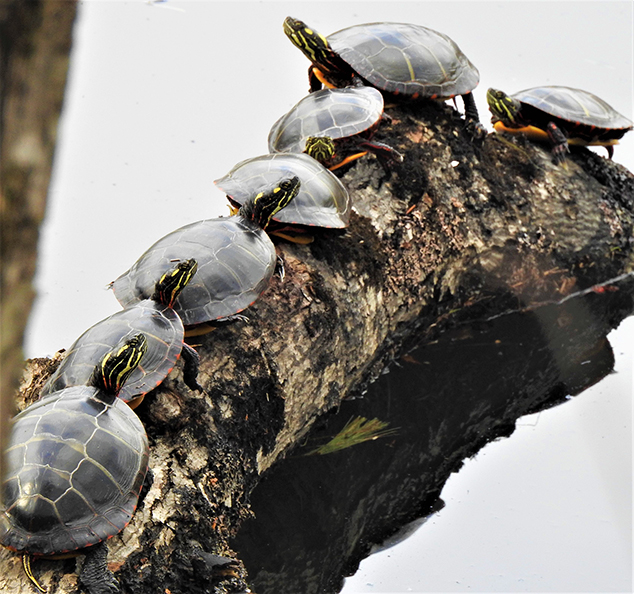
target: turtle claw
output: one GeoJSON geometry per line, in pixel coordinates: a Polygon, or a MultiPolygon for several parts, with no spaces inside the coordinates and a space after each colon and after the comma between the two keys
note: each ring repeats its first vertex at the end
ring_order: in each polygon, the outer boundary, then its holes
{"type": "Polygon", "coordinates": [[[560,165],[565,162],[567,154],[570,152],[566,136],[556,125],[553,121],[547,124],[547,133],[552,146],[552,153],[555,164],[560,165]]]}
{"type": "Polygon", "coordinates": [[[487,130],[482,123],[476,120],[471,119],[467,119],[465,123],[465,129],[467,133],[470,137],[472,141],[482,143],[488,134],[487,130]]]}
{"type": "Polygon", "coordinates": [[[108,568],[107,563],[107,547],[104,541],[91,547],[87,550],[82,570],[80,576],[80,581],[86,588],[90,594],[120,594],[119,582],[108,568]]]}
{"type": "Polygon", "coordinates": [[[285,269],[284,262],[281,256],[277,255],[277,259],[276,264],[275,273],[279,275],[281,281],[283,281],[285,277],[285,269]]]}

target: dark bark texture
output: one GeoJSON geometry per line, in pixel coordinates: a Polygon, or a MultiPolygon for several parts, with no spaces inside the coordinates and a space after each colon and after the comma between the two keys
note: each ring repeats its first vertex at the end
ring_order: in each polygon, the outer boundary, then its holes
{"type": "MultiPolygon", "coordinates": [[[[619,165],[584,149],[574,151],[565,167],[554,165],[546,148],[492,134],[481,143],[472,143],[459,116],[449,105],[415,104],[389,107],[392,123],[381,126],[377,138],[396,147],[405,157],[388,178],[373,157],[358,161],[341,175],[352,196],[356,211],[346,233],[322,232],[310,246],[278,244],[287,271],[284,279],[275,278],[263,296],[247,311],[249,322],[239,321],[191,341],[201,355],[200,394],[186,389],[179,369],[138,408],[151,442],[150,471],[136,515],[128,527],[109,542],[109,562],[127,593],[242,592],[251,584],[255,592],[337,592],[341,579],[371,547],[394,530],[365,520],[390,514],[402,525],[430,510],[450,472],[492,438],[511,432],[517,416],[548,406],[598,379],[585,377],[581,363],[592,355],[606,374],[613,363],[605,335],[632,311],[634,176],[619,165]],[[440,427],[455,426],[465,438],[458,445],[438,429],[429,440],[409,444],[407,454],[412,463],[425,459],[424,490],[411,477],[422,470],[415,466],[394,467],[385,483],[355,483],[357,506],[337,512],[324,501],[324,516],[334,516],[325,541],[333,551],[320,569],[303,562],[285,588],[272,589],[265,576],[249,576],[233,540],[244,520],[252,516],[251,502],[272,465],[301,445],[315,421],[363,392],[392,361],[405,355],[416,361],[413,348],[429,343],[473,320],[487,320],[520,310],[540,311],[542,333],[554,336],[568,350],[553,349],[555,361],[541,358],[545,349],[517,353],[518,361],[532,360],[530,371],[512,368],[524,390],[491,405],[485,390],[466,412],[458,401],[417,394],[433,409],[440,427]],[[403,494],[398,510],[388,504],[394,484],[403,494]],[[234,566],[218,566],[213,554],[238,558],[234,566]]],[[[35,574],[57,594],[77,591],[76,560],[34,562],[35,574]]],[[[30,592],[17,557],[6,551],[0,555],[0,589],[4,592],[30,592]]],[[[20,395],[22,405],[32,399],[54,363],[35,359],[20,395]]],[[[298,488],[289,474],[289,491],[298,488]]],[[[326,456],[313,458],[328,465],[326,456]]]]}
{"type": "MultiPolygon", "coordinates": [[[[13,396],[18,387],[23,368],[22,339],[34,295],[32,280],[35,269],[39,227],[44,215],[53,159],[58,119],[61,110],[68,66],[76,4],[74,0],[58,2],[7,0],[0,3],[0,303],[1,318],[0,353],[0,426],[13,413],[13,396]]],[[[6,434],[0,427],[0,444],[6,434]]]]}

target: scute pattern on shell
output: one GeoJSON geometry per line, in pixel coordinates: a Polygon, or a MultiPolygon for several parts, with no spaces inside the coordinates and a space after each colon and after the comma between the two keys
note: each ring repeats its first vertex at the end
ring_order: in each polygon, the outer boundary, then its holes
{"type": "Polygon", "coordinates": [[[338,178],[314,159],[304,154],[268,154],[245,160],[234,166],[229,173],[214,182],[221,189],[235,201],[241,204],[247,199],[262,188],[292,174],[299,177],[301,184],[299,192],[292,202],[273,217],[275,221],[289,224],[335,228],[345,228],[348,224],[352,205],[348,192],[338,178]]]}
{"type": "Polygon", "coordinates": [[[202,220],[182,227],[161,238],[144,253],[131,268],[112,283],[113,290],[118,301],[125,307],[150,297],[158,280],[176,261],[194,258],[198,263],[198,271],[177,298],[173,306],[186,327],[234,315],[251,305],[268,285],[275,270],[276,260],[275,248],[265,231],[240,216],[223,218],[202,220]]]}
{"type": "Polygon", "coordinates": [[[633,122],[612,108],[607,102],[593,94],[583,90],[564,86],[543,86],[519,91],[511,96],[515,99],[532,106],[546,113],[571,122],[577,122],[584,125],[607,129],[625,129],[633,127],[633,122]]]}
{"type": "Polygon", "coordinates": [[[479,83],[479,72],[451,38],[444,34],[422,26],[404,23],[370,23],[346,28],[329,35],[327,39],[334,51],[362,77],[371,84],[389,93],[425,97],[449,98],[471,92],[479,83]]]}
{"type": "Polygon", "coordinates": [[[372,87],[351,87],[340,89],[324,89],[307,95],[273,125],[269,134],[268,143],[270,152],[289,153],[300,153],[304,151],[306,139],[311,136],[327,136],[336,139],[351,137],[370,129],[378,123],[383,112],[384,102],[381,93],[372,87]]]}
{"type": "Polygon", "coordinates": [[[183,324],[179,316],[169,307],[150,300],[144,300],[132,307],[116,313],[96,324],[84,332],[67,351],[61,364],[42,390],[41,397],[70,386],[88,384],[94,370],[95,362],[101,360],[105,354],[122,341],[141,331],[146,338],[148,347],[139,365],[125,383],[118,395],[123,401],[128,402],[141,395],[145,394],[160,384],[173,368],[181,353],[184,334],[183,324]]]}
{"type": "Polygon", "coordinates": [[[0,513],[0,544],[17,551],[26,551],[35,555],[48,555],[77,550],[100,542],[118,533],[128,524],[135,510],[147,469],[149,454],[148,439],[142,424],[134,412],[120,399],[115,399],[112,405],[103,403],[98,397],[99,389],[86,386],[76,386],[52,393],[29,407],[13,419],[13,429],[7,453],[7,469],[3,486],[5,510],[0,513]]]}

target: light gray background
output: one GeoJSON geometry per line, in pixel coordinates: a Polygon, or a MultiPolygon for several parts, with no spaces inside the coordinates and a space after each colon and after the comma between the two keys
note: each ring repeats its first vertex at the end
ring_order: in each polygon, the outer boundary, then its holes
{"type": "MultiPolygon", "coordinates": [[[[37,286],[39,295],[27,333],[26,349],[28,357],[49,355],[68,345],[88,327],[120,308],[105,284],[122,274],[154,240],[183,224],[228,213],[223,195],[211,183],[239,161],[265,152],[270,125],[306,93],[308,61],[284,37],[280,26],[285,15],[300,17],[325,34],[356,23],[391,20],[418,23],[450,34],[480,70],[482,80],[475,94],[484,123],[489,121],[484,94],[490,85],[512,92],[535,85],[562,84],[593,91],[632,119],[632,2],[175,2],[109,2],[96,0],[81,3],[47,215],[41,241],[37,286]]],[[[634,323],[632,317],[614,334],[618,372],[564,406],[524,419],[512,438],[491,444],[450,480],[442,495],[448,506],[403,544],[368,559],[343,592],[524,591],[631,591],[631,409],[634,323]]],[[[634,134],[629,134],[616,149],[615,160],[634,171],[634,134]]]]}

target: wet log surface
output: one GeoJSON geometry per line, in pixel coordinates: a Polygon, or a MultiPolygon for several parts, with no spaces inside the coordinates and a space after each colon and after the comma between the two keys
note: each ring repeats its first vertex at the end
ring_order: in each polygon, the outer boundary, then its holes
{"type": "MultiPolygon", "coordinates": [[[[137,409],[151,439],[150,471],[132,524],[109,542],[109,562],[126,592],[242,592],[251,584],[255,592],[337,592],[342,576],[352,571],[371,546],[435,505],[445,480],[462,460],[499,435],[511,433],[516,417],[552,404],[596,381],[611,369],[612,359],[605,335],[632,311],[634,256],[634,177],[621,166],[583,149],[572,154],[566,167],[552,165],[548,151],[521,140],[489,135],[481,146],[470,141],[456,112],[448,105],[391,106],[392,124],[381,126],[377,138],[394,146],[406,156],[388,179],[373,157],[359,161],[341,176],[353,197],[356,212],[346,233],[324,232],[309,246],[278,244],[287,271],[284,280],[276,279],[248,313],[249,323],[237,322],[190,341],[201,353],[203,394],[188,391],[178,370],[137,409]],[[305,565],[310,554],[283,557],[252,531],[252,541],[272,548],[268,567],[248,548],[250,523],[245,523],[245,536],[232,541],[260,498],[258,484],[274,463],[293,454],[292,463],[325,465],[325,477],[332,458],[295,456],[311,428],[325,413],[357,403],[385,407],[385,381],[398,382],[397,374],[380,375],[389,363],[406,355],[414,361],[432,361],[418,381],[430,384],[431,390],[412,394],[399,388],[402,408],[412,410],[411,423],[426,414],[425,432],[411,440],[403,418],[394,422],[400,433],[368,445],[400,439],[406,464],[391,466],[384,480],[358,481],[346,487],[349,504],[337,509],[322,499],[323,536],[317,546],[331,549],[321,565],[305,565]],[[488,385],[502,378],[523,388],[497,397],[483,386],[476,396],[445,398],[439,374],[452,354],[429,351],[432,342],[453,331],[465,339],[487,329],[493,317],[511,323],[514,333],[539,331],[543,344],[511,353],[512,365],[491,372],[488,385]],[[532,321],[512,321],[517,310],[540,312],[532,321]],[[238,558],[232,567],[218,566],[212,554],[238,558]],[[347,400],[364,394],[372,382],[380,389],[359,400],[347,400]],[[404,498],[389,504],[396,485],[404,498]],[[592,359],[592,371],[580,363],[592,359]],[[475,321],[485,327],[465,326],[475,321]]],[[[35,562],[35,572],[53,593],[77,591],[76,560],[35,562]]],[[[30,592],[17,556],[0,552],[0,590],[8,592],[30,592]]],[[[32,399],[56,362],[33,360],[20,396],[21,406],[32,399]]],[[[474,368],[457,360],[452,371],[468,383],[474,368]]],[[[303,473],[291,471],[289,492],[302,492],[303,473]]],[[[311,530],[298,524],[294,532],[305,547],[311,530]]],[[[293,511],[281,508],[279,524],[293,511]]]]}

